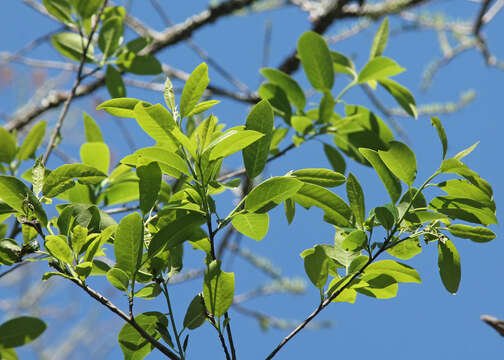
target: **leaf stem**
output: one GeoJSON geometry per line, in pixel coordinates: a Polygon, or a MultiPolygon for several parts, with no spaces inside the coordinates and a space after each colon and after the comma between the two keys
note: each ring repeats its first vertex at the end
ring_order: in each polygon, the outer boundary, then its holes
{"type": "Polygon", "coordinates": [[[177,330],[174,317],[170,299],[169,296],[168,288],[164,279],[158,279],[159,282],[162,283],[163,288],[163,292],[165,296],[169,312],[170,320],[172,327],[176,340],[177,345],[181,360],[184,360],[184,352],[180,342],[179,334],[177,330]]]}

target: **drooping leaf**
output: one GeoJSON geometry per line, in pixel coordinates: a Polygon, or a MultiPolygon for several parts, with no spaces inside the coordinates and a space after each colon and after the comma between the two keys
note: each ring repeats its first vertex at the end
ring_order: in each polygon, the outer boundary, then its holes
{"type": "Polygon", "coordinates": [[[393,60],[386,57],[381,56],[370,59],[364,67],[359,74],[358,79],[358,83],[363,83],[374,80],[376,81],[388,78],[388,77],[396,75],[404,71],[405,69],[401,67],[393,60]]]}
{"type": "Polygon", "coordinates": [[[388,168],[379,156],[377,152],[373,150],[369,149],[360,148],[359,151],[373,167],[382,181],[386,188],[391,198],[394,203],[398,200],[401,194],[401,184],[399,180],[388,168]]]}
{"type": "Polygon", "coordinates": [[[305,271],[308,276],[310,280],[317,288],[322,289],[327,281],[328,275],[330,258],[329,258],[324,250],[324,248],[319,245],[316,245],[313,251],[304,257],[304,265],[305,271]]]}
{"type": "MultiPolygon", "coordinates": [[[[34,156],[36,151],[41,144],[43,140],[45,133],[47,122],[45,121],[40,121],[34,126],[27,135],[22,144],[17,154],[17,158],[22,161],[22,160],[26,160],[34,156]]],[[[10,144],[1,142],[3,143],[2,148],[10,146],[8,145],[10,144]]]]}
{"type": "Polygon", "coordinates": [[[484,227],[474,227],[462,224],[456,224],[448,226],[449,232],[456,237],[469,239],[473,241],[482,243],[483,242],[488,242],[492,240],[496,237],[495,233],[489,229],[484,227]]]}
{"type": "Polygon", "coordinates": [[[296,81],[289,75],[279,70],[272,68],[264,68],[260,70],[260,71],[263,76],[272,83],[280,87],[284,91],[288,98],[291,103],[297,108],[302,111],[304,110],[306,103],[306,98],[304,93],[302,89],[296,81]]]}
{"type": "Polygon", "coordinates": [[[208,312],[216,317],[224,315],[231,305],[234,297],[235,283],[235,278],[234,273],[223,272],[220,268],[220,264],[216,259],[208,265],[208,268],[205,274],[203,286],[203,295],[206,308],[208,312]]]}
{"type": "Polygon", "coordinates": [[[107,89],[109,93],[112,98],[124,98],[126,95],[126,89],[121,74],[114,66],[109,64],[107,67],[105,81],[107,89]]]}
{"type": "Polygon", "coordinates": [[[441,122],[438,117],[431,116],[431,123],[436,129],[439,137],[442,144],[443,151],[443,155],[442,158],[444,159],[446,155],[448,147],[448,142],[446,134],[441,122]]]}
{"type": "Polygon", "coordinates": [[[243,158],[244,164],[247,174],[251,179],[259,175],[263,170],[266,164],[272,138],[274,118],[273,109],[267,100],[263,100],[252,108],[246,120],[246,129],[256,131],[265,135],[263,137],[243,149],[243,158]]]}
{"type": "Polygon", "coordinates": [[[388,17],[386,17],[381,24],[374,37],[372,45],[370,52],[370,59],[381,56],[387,44],[389,32],[389,26],[388,17]]]}
{"type": "Polygon", "coordinates": [[[363,225],[366,215],[365,208],[364,194],[362,188],[356,177],[351,173],[349,173],[347,179],[346,191],[348,200],[357,224],[363,225]]]}
{"type": "Polygon", "coordinates": [[[454,244],[448,238],[444,241],[438,241],[438,262],[439,272],[443,283],[447,291],[453,294],[457,292],[459,285],[461,277],[461,272],[460,257],[456,248],[454,244]]]}
{"type": "Polygon", "coordinates": [[[285,207],[285,213],[287,221],[289,225],[291,224],[294,218],[295,214],[295,202],[293,199],[289,198],[290,199],[286,199],[284,203],[285,207]]]}
{"type": "MultiPolygon", "coordinates": [[[[51,40],[54,47],[63,55],[72,60],[80,62],[84,54],[85,46],[82,45],[87,43],[87,40],[83,40],[79,34],[70,32],[63,32],[51,36],[51,40]]],[[[93,55],[94,52],[92,44],[91,46],[90,44],[87,50],[85,60],[87,62],[91,62],[94,60],[93,55]]]]}
{"type": "Polygon", "coordinates": [[[73,264],[73,255],[71,250],[64,235],[47,235],[45,239],[45,246],[49,253],[56,258],[61,261],[67,264],[73,264]]]}
{"type": "Polygon", "coordinates": [[[418,117],[418,113],[415,98],[408,89],[396,82],[390,79],[382,79],[378,81],[394,98],[404,111],[416,119],[418,117]]]}
{"type": "Polygon", "coordinates": [[[55,197],[75,185],[73,179],[77,179],[80,183],[92,185],[100,182],[106,178],[106,174],[95,168],[84,164],[65,164],[54,170],[47,176],[44,182],[43,191],[44,196],[49,197],[55,197]]]}
{"type": "Polygon", "coordinates": [[[399,142],[393,141],[389,143],[390,148],[386,151],[379,150],[378,155],[392,173],[408,185],[411,186],[416,177],[417,169],[417,164],[414,152],[406,145],[399,142]]]}
{"type": "Polygon", "coordinates": [[[208,67],[205,62],[196,67],[193,71],[189,77],[185,85],[181,96],[180,103],[180,116],[183,118],[187,116],[193,109],[195,105],[196,105],[206,89],[210,80],[208,76],[208,67]]]}
{"type": "Polygon", "coordinates": [[[343,174],[326,169],[303,169],[294,171],[291,175],[304,182],[322,186],[325,187],[335,187],[341,185],[345,183],[345,177],[343,174]]]}
{"type": "Polygon", "coordinates": [[[346,164],[344,159],[342,155],[333,147],[329,145],[324,143],[323,149],[326,156],[333,169],[338,172],[342,174],[344,174],[346,170],[346,164]]]}
{"type": "Polygon", "coordinates": [[[197,294],[192,300],[187,308],[183,323],[184,327],[193,330],[199,327],[204,324],[204,323],[207,318],[206,313],[204,302],[202,294],[197,294]]]}
{"type": "Polygon", "coordinates": [[[257,186],[246,196],[244,206],[245,210],[252,212],[261,212],[268,211],[282,202],[291,197],[303,186],[302,182],[292,177],[280,177],[271,178],[263,182],[257,186]]]}
{"type": "Polygon", "coordinates": [[[243,214],[240,214],[233,217],[232,222],[233,226],[241,233],[253,239],[258,241],[262,239],[266,236],[268,230],[269,224],[269,217],[267,213],[247,213],[243,214]]]}
{"type": "Polygon", "coordinates": [[[139,166],[136,171],[139,181],[140,210],[144,215],[148,213],[152,208],[156,200],[157,200],[159,191],[160,191],[162,178],[161,170],[157,162],[151,162],[146,165],[139,166]]]}
{"type": "Polygon", "coordinates": [[[9,320],[0,325],[0,348],[6,348],[6,349],[18,347],[29,343],[39,337],[45,330],[47,326],[42,320],[34,317],[23,316],[15,318],[9,320]]]}
{"type": "Polygon", "coordinates": [[[100,171],[105,174],[109,173],[110,159],[110,152],[108,146],[103,142],[87,142],[82,145],[80,151],[80,156],[83,164],[88,165],[100,171]]]}
{"type": "Polygon", "coordinates": [[[135,212],[124,217],[120,222],[116,231],[114,243],[114,252],[116,260],[116,267],[127,273],[131,278],[138,269],[139,268],[142,256],[144,230],[141,216],[135,212]]]}
{"type": "Polygon", "coordinates": [[[312,86],[319,91],[331,90],[334,82],[334,75],[333,64],[331,54],[324,38],[318,34],[312,31],[306,31],[299,39],[297,45],[298,54],[305,73],[312,86]]]}

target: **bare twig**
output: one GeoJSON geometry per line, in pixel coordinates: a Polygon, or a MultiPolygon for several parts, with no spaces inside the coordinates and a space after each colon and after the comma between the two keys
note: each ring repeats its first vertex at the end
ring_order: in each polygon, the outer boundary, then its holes
{"type": "Polygon", "coordinates": [[[485,24],[484,17],[487,11],[491,4],[492,0],[484,0],[481,6],[478,14],[475,21],[473,29],[473,33],[475,36],[479,36],[481,30],[484,24],[485,24]]]}

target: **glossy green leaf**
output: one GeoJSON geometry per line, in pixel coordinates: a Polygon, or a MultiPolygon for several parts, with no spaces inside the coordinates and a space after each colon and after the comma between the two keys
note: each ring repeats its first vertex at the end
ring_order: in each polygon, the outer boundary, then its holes
{"type": "Polygon", "coordinates": [[[96,14],[102,5],[103,4],[103,0],[79,0],[77,5],[76,7],[77,11],[81,16],[83,19],[89,18],[93,15],[96,14]]]}
{"type": "Polygon", "coordinates": [[[398,282],[404,282],[402,283],[412,282],[421,283],[420,277],[417,271],[411,267],[407,265],[397,262],[393,260],[383,260],[374,262],[368,266],[365,270],[365,274],[370,274],[374,273],[381,274],[385,274],[392,277],[398,282]]]}
{"type": "Polygon", "coordinates": [[[142,219],[138,213],[133,213],[124,217],[120,222],[116,231],[114,243],[114,252],[116,260],[116,267],[129,274],[130,279],[139,268],[142,256],[144,229],[142,219]]]}
{"type": "Polygon", "coordinates": [[[59,20],[65,23],[72,23],[72,17],[71,10],[72,12],[71,3],[67,0],[43,0],[43,4],[49,13],[55,17],[59,20]]]}
{"type": "Polygon", "coordinates": [[[280,87],[285,93],[292,104],[301,111],[304,110],[306,103],[306,98],[304,93],[302,89],[296,81],[289,75],[279,70],[272,68],[264,68],[260,70],[260,71],[263,76],[272,83],[280,87]]]}
{"type": "Polygon", "coordinates": [[[448,143],[447,136],[441,122],[438,117],[431,116],[431,123],[436,129],[439,137],[442,144],[443,151],[443,155],[442,158],[444,159],[446,156],[447,151],[448,147],[448,143]]]}
{"type": "Polygon", "coordinates": [[[206,63],[203,63],[196,67],[193,71],[189,77],[183,89],[180,101],[180,115],[183,119],[191,112],[200,99],[209,83],[208,71],[208,67],[206,63]]]}
{"type": "Polygon", "coordinates": [[[389,26],[388,17],[386,17],[381,24],[374,37],[371,49],[369,58],[372,59],[376,57],[381,56],[387,44],[389,32],[389,26]]]}
{"type": "Polygon", "coordinates": [[[386,151],[379,150],[378,155],[392,173],[408,185],[411,186],[416,177],[417,169],[417,164],[414,152],[406,145],[399,142],[393,141],[389,143],[390,149],[386,151]]]}
{"type": "Polygon", "coordinates": [[[333,69],[335,73],[343,73],[351,76],[356,79],[357,75],[355,71],[355,67],[352,61],[344,55],[340,53],[333,51],[331,51],[331,56],[333,63],[333,69]]]}
{"type": "Polygon", "coordinates": [[[361,250],[366,245],[367,241],[367,236],[365,232],[361,230],[354,230],[344,238],[343,243],[342,241],[341,246],[344,250],[348,251],[352,251],[361,250]]]}
{"type": "Polygon", "coordinates": [[[474,200],[485,204],[490,207],[494,206],[492,197],[478,187],[474,185],[470,182],[466,180],[460,179],[455,179],[442,182],[436,185],[444,191],[449,195],[474,200]]]}
{"type": "Polygon", "coordinates": [[[232,223],[236,230],[244,235],[249,237],[255,240],[259,241],[265,237],[267,233],[269,225],[269,217],[267,213],[246,213],[237,215],[232,218],[232,223]]]}
{"type": "Polygon", "coordinates": [[[304,169],[300,170],[297,170],[291,173],[291,175],[304,182],[322,186],[325,187],[335,187],[344,184],[346,179],[343,174],[326,169],[304,169]]]}
{"type": "Polygon", "coordinates": [[[123,19],[118,16],[114,16],[109,18],[103,23],[99,33],[98,42],[99,47],[102,51],[105,59],[113,55],[119,46],[124,30],[123,19]]]}
{"type": "Polygon", "coordinates": [[[258,140],[264,136],[262,133],[251,130],[228,130],[208,145],[204,152],[210,151],[209,160],[213,160],[226,157],[245,148],[258,140]]]}
{"type": "Polygon", "coordinates": [[[388,253],[393,256],[403,260],[407,260],[421,253],[422,251],[418,238],[414,238],[401,241],[397,244],[387,250],[388,253]]]}
{"type": "Polygon", "coordinates": [[[252,212],[261,212],[268,211],[282,202],[291,197],[303,186],[302,182],[292,177],[280,177],[271,178],[263,182],[257,186],[246,196],[244,206],[245,210],[252,212]]]}
{"type": "Polygon", "coordinates": [[[364,194],[361,186],[356,177],[351,173],[349,173],[347,178],[346,191],[349,204],[357,224],[362,225],[364,222],[366,214],[365,207],[364,194]]]}
{"type": "Polygon", "coordinates": [[[85,111],[83,114],[84,126],[86,141],[89,142],[103,142],[103,137],[99,127],[95,120],[88,114],[85,111]]]}
{"type": "Polygon", "coordinates": [[[145,106],[150,106],[150,104],[141,101],[137,99],[129,98],[118,98],[114,99],[111,99],[104,102],[95,108],[98,110],[104,109],[108,113],[115,116],[127,118],[135,118],[136,114],[134,110],[136,105],[141,102],[145,106]]]}
{"type": "MultiPolygon", "coordinates": [[[[34,156],[36,151],[41,144],[44,138],[46,129],[47,121],[40,121],[32,128],[25,138],[17,154],[17,158],[22,161],[30,158],[34,156]]],[[[2,149],[8,148],[9,144],[2,142],[2,149]]]]}
{"type": "Polygon", "coordinates": [[[326,254],[323,247],[316,245],[313,252],[304,257],[304,265],[305,271],[308,276],[310,280],[317,288],[322,289],[327,281],[328,275],[330,258],[326,254]]]}
{"type": "Polygon", "coordinates": [[[113,286],[119,290],[123,291],[127,291],[127,290],[129,286],[129,277],[127,273],[126,272],[119,268],[111,268],[107,273],[106,275],[107,279],[113,286]]]}
{"type": "Polygon", "coordinates": [[[216,259],[210,263],[204,277],[203,290],[203,295],[206,308],[208,312],[216,317],[224,315],[231,305],[234,297],[235,283],[235,278],[234,273],[223,272],[220,268],[220,264],[216,259]]]}
{"type": "MultiPolygon", "coordinates": [[[[86,44],[88,40],[83,40],[79,34],[70,32],[63,32],[51,36],[51,40],[53,45],[61,54],[70,59],[76,61],[80,62],[84,54],[85,46],[83,48],[83,43],[86,44]]],[[[93,55],[94,51],[92,45],[90,45],[86,53],[86,62],[91,62],[94,60],[93,55]]]]}
{"type": "Polygon", "coordinates": [[[394,203],[398,200],[401,194],[401,184],[399,180],[388,168],[382,160],[376,151],[369,149],[360,148],[359,151],[373,167],[382,181],[386,188],[389,195],[394,203]]]}
{"type": "Polygon", "coordinates": [[[148,162],[153,161],[158,162],[159,165],[163,173],[167,174],[174,177],[179,177],[181,172],[182,173],[189,176],[190,172],[186,162],[177,154],[159,147],[150,147],[137,150],[134,154],[128,156],[122,159],[121,163],[132,166],[137,166],[137,164],[143,160],[148,162]]]}
{"type": "Polygon", "coordinates": [[[199,114],[204,112],[210,109],[214,106],[221,102],[217,100],[208,100],[199,103],[195,105],[191,112],[187,114],[187,117],[199,114]]]}
{"type": "Polygon", "coordinates": [[[0,348],[15,348],[29,343],[39,337],[46,329],[46,324],[41,320],[34,317],[23,316],[8,320],[0,325],[0,348]]]}
{"type": "Polygon", "coordinates": [[[147,214],[151,210],[154,205],[161,187],[162,175],[161,170],[157,162],[151,162],[146,165],[138,166],[136,172],[139,179],[139,197],[140,209],[143,215],[147,214]]]}
{"type": "Polygon", "coordinates": [[[405,70],[405,69],[401,67],[393,60],[389,58],[380,56],[371,59],[364,67],[359,74],[358,79],[358,83],[364,83],[368,81],[385,79],[391,76],[397,75],[405,70]]]}
{"type": "Polygon", "coordinates": [[[482,243],[484,242],[488,242],[492,240],[496,237],[495,233],[489,229],[484,227],[474,227],[466,225],[460,224],[449,225],[448,228],[449,232],[453,235],[457,237],[462,238],[469,239],[473,241],[482,243]]]}
{"type": "MultiPolygon", "coordinates": [[[[118,336],[118,340],[125,359],[132,360],[141,360],[151,352],[154,348],[148,340],[144,339],[132,325],[127,322],[122,328],[118,336]]],[[[160,339],[161,335],[157,329],[160,327],[165,329],[168,325],[168,321],[164,315],[158,312],[148,312],[135,316],[135,322],[148,334],[156,340],[160,339]]]]}
{"type": "Polygon", "coordinates": [[[460,257],[457,250],[455,246],[449,239],[445,239],[445,241],[438,241],[438,262],[439,272],[443,283],[447,291],[453,294],[457,292],[460,283],[461,275],[461,270],[460,257]]]}
{"type": "Polygon", "coordinates": [[[302,187],[297,192],[294,197],[294,200],[302,206],[308,209],[312,206],[320,207],[324,212],[324,220],[338,226],[350,226],[350,220],[352,212],[349,206],[338,196],[332,192],[320,186],[308,183],[304,183],[302,187]]]}
{"type": "Polygon", "coordinates": [[[106,86],[109,93],[112,98],[122,98],[126,96],[126,89],[121,74],[114,66],[109,64],[107,67],[105,81],[106,86]]]}
{"type": "Polygon", "coordinates": [[[156,298],[162,291],[161,287],[158,283],[154,283],[143,287],[135,293],[135,297],[140,297],[148,300],[156,298]]]}
{"type": "Polygon", "coordinates": [[[306,134],[313,126],[312,120],[309,117],[305,116],[292,116],[291,119],[291,124],[294,129],[300,134],[306,134]]]}
{"type": "Polygon", "coordinates": [[[110,159],[110,152],[108,146],[103,142],[87,142],[82,145],[80,149],[80,156],[83,164],[88,165],[100,171],[105,174],[109,173],[110,159]]]}
{"type": "Polygon", "coordinates": [[[49,174],[44,181],[43,192],[44,196],[49,197],[55,197],[75,185],[73,179],[77,179],[80,183],[92,185],[100,182],[106,178],[106,174],[95,168],[84,164],[65,164],[56,169],[49,174]]]}
{"type": "Polygon", "coordinates": [[[333,169],[337,172],[344,174],[346,170],[346,164],[344,159],[342,155],[333,147],[329,145],[324,143],[323,149],[326,156],[333,169]]]}
{"type": "Polygon", "coordinates": [[[416,119],[418,117],[418,113],[415,98],[408,89],[396,82],[390,79],[382,79],[377,81],[390,93],[405,112],[410,115],[416,119]]]}
{"type": "Polygon", "coordinates": [[[272,106],[275,114],[283,118],[286,123],[290,125],[291,123],[292,109],[287,96],[283,89],[276,85],[271,83],[263,83],[259,88],[258,93],[261,99],[268,100],[272,106]]]}
{"type": "Polygon", "coordinates": [[[131,51],[127,51],[122,54],[118,57],[117,64],[121,69],[127,72],[138,75],[156,75],[162,73],[162,68],[161,64],[154,56],[150,55],[138,55],[131,51]]]}
{"type": "Polygon", "coordinates": [[[183,323],[184,327],[188,329],[193,330],[199,327],[204,324],[206,319],[207,319],[205,306],[202,294],[198,294],[193,298],[188,307],[184,318],[183,323]]]}
{"type": "Polygon", "coordinates": [[[356,288],[356,291],[361,294],[379,299],[387,299],[395,297],[397,294],[398,288],[398,284],[393,277],[385,274],[372,273],[362,277],[360,280],[368,284],[368,286],[356,288]]]}
{"type": "Polygon", "coordinates": [[[172,133],[176,126],[174,119],[167,109],[159,104],[152,106],[146,107],[141,103],[137,103],[134,109],[136,119],[141,128],[150,136],[154,139],[160,142],[173,142],[174,140],[172,133]]]}
{"type": "Polygon", "coordinates": [[[334,72],[331,54],[324,38],[320,35],[312,31],[307,31],[298,39],[297,48],[299,57],[305,73],[312,86],[319,91],[331,90],[334,82],[334,72]]]}
{"type": "Polygon", "coordinates": [[[7,176],[0,176],[0,199],[12,208],[22,213],[33,211],[33,212],[44,228],[47,224],[47,216],[41,204],[30,189],[21,181],[15,177],[7,176]]]}
{"type": "Polygon", "coordinates": [[[0,126],[0,142],[3,146],[0,146],[0,162],[9,163],[13,160],[16,154],[17,148],[15,137],[8,131],[4,127],[0,126]]]}
{"type": "Polygon", "coordinates": [[[493,191],[489,183],[484,180],[475,172],[470,169],[463,163],[456,159],[452,158],[443,160],[440,170],[443,173],[454,173],[460,175],[466,179],[481,190],[485,192],[489,197],[493,197],[493,191]]]}
{"type": "Polygon", "coordinates": [[[63,262],[70,265],[73,264],[73,256],[72,251],[69,246],[67,242],[66,237],[62,235],[47,235],[45,239],[45,246],[51,255],[63,262]]]}
{"type": "Polygon", "coordinates": [[[456,154],[453,158],[457,160],[460,160],[468,155],[478,146],[479,142],[479,141],[474,144],[466,149],[463,150],[456,154]]]}
{"type": "Polygon", "coordinates": [[[491,224],[497,224],[497,219],[495,215],[495,210],[480,202],[465,198],[449,196],[442,196],[434,198],[430,203],[428,207],[440,213],[444,214],[453,219],[458,219],[469,222],[487,226],[491,224]]]}
{"type": "Polygon", "coordinates": [[[274,117],[273,113],[273,109],[267,100],[262,100],[252,108],[246,120],[246,129],[256,131],[265,135],[258,140],[243,149],[243,158],[244,164],[247,174],[251,179],[261,174],[266,164],[272,138],[274,117]]]}

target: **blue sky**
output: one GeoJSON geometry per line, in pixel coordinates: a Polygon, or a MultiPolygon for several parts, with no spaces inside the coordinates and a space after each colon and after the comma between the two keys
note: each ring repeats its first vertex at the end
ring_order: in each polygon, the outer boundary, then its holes
{"type": "MultiPolygon", "coordinates": [[[[424,247],[422,254],[407,263],[419,270],[423,284],[401,284],[396,299],[376,300],[359,295],[355,304],[332,304],[316,320],[333,322],[333,327],[315,331],[303,331],[278,353],[277,359],[302,359],[308,357],[338,357],[407,359],[442,358],[457,359],[489,358],[502,350],[502,339],[478,318],[485,313],[504,318],[502,273],[503,275],[501,227],[493,226],[498,238],[488,244],[478,244],[462,239],[454,239],[462,261],[462,282],[457,295],[451,295],[444,289],[437,272],[437,248],[432,245],[424,247]]],[[[478,148],[466,159],[467,164],[493,185],[497,207],[504,201],[502,173],[502,95],[503,71],[486,67],[480,54],[474,51],[462,54],[437,74],[431,87],[425,92],[420,91],[421,78],[427,64],[441,55],[435,31],[415,31],[391,37],[385,55],[394,59],[408,71],[395,78],[414,92],[418,104],[457,101],[461,93],[469,89],[476,90],[476,99],[461,111],[440,117],[448,135],[450,156],[480,140],[478,148]]],[[[267,21],[272,22],[272,36],[270,66],[277,66],[293,49],[297,39],[309,26],[305,14],[294,7],[285,9],[223,19],[197,32],[193,39],[231,73],[255,91],[260,81],[258,70],[261,65],[264,31],[267,21]]],[[[273,211],[268,236],[259,243],[245,237],[241,244],[253,252],[270,258],[286,276],[306,278],[300,252],[317,244],[332,242],[334,230],[321,220],[321,211],[306,212],[298,207],[295,222],[288,227],[280,209],[273,211]]],[[[96,315],[96,328],[106,330],[99,343],[113,345],[107,359],[121,358],[115,337],[122,325],[112,314],[61,278],[53,285],[55,294],[44,299],[45,306],[61,310],[69,306],[78,321],[96,315]]],[[[57,29],[58,25],[15,0],[4,3],[0,18],[0,51],[16,51],[38,35],[57,29]]],[[[401,118],[396,119],[407,135],[419,163],[418,183],[423,182],[439,165],[442,147],[427,116],[417,119],[401,118]]],[[[231,310],[232,325],[240,359],[263,359],[288,332],[282,330],[261,331],[256,321],[231,310]]],[[[303,319],[318,305],[318,290],[308,284],[306,295],[273,295],[247,302],[246,306],[280,318],[303,319]]],[[[319,142],[307,143],[269,165],[264,176],[282,175],[289,171],[304,168],[329,167],[319,142]]],[[[89,98],[75,101],[64,127],[64,150],[75,157],[83,140],[81,112],[90,110],[92,103],[89,98]]],[[[224,358],[215,333],[208,324],[190,334],[189,359],[224,358]]],[[[348,167],[358,178],[365,190],[367,210],[386,203],[389,198],[374,171],[348,160],[348,167]]],[[[20,87],[0,89],[0,112],[11,113],[34,92],[26,84],[30,69],[17,64],[14,68],[20,87]]],[[[376,25],[355,37],[332,46],[335,50],[354,57],[358,69],[365,64],[376,25]]],[[[181,43],[159,54],[160,60],[189,73],[201,61],[185,44],[181,43]]],[[[233,265],[237,281],[237,294],[248,291],[269,279],[238,258],[233,265]]],[[[188,302],[201,288],[201,280],[197,279],[182,285],[174,285],[171,291],[177,319],[181,322],[188,302]]],[[[98,121],[117,159],[129,153],[112,118],[91,111],[98,121]]],[[[428,9],[447,12],[452,19],[466,19],[476,13],[479,5],[468,1],[435,1],[428,9]]],[[[243,124],[249,108],[226,98],[213,111],[228,126],[243,124]]],[[[205,7],[206,1],[195,0],[184,2],[161,2],[174,23],[205,7]]],[[[490,48],[497,57],[504,57],[504,43],[500,40],[504,29],[504,15],[500,14],[484,29],[490,48]]],[[[132,12],[155,29],[163,30],[162,22],[146,0],[133,1],[132,12]]],[[[70,325],[51,328],[52,316],[46,315],[49,328],[39,342],[53,344],[69,333],[70,325]]],[[[27,55],[34,58],[64,60],[49,45],[43,45],[27,55]]],[[[120,307],[126,308],[126,300],[99,279],[90,283],[111,297],[120,307]]],[[[152,103],[162,102],[162,94],[128,88],[128,96],[141,98],[152,103]]],[[[135,135],[137,147],[151,144],[130,119],[121,119],[135,135]]],[[[353,89],[344,97],[347,102],[371,106],[360,89],[353,89]]],[[[187,247],[185,268],[196,268],[202,265],[202,256],[187,247]]],[[[19,290],[19,284],[0,283],[0,301],[13,298],[13,289],[19,290]]],[[[155,308],[165,311],[163,301],[138,301],[137,312],[155,308]]],[[[211,83],[232,88],[215,70],[210,69],[211,83]]],[[[350,22],[340,22],[331,27],[327,35],[336,34],[350,22]]],[[[294,75],[304,88],[310,87],[301,70],[294,75]]],[[[54,125],[58,113],[52,110],[42,117],[54,125]]],[[[226,194],[218,204],[226,211],[232,198],[226,194]]],[[[377,94],[386,104],[395,106],[391,98],[380,90],[377,94]]],[[[33,352],[28,349],[21,352],[23,359],[33,359],[33,352]]],[[[334,88],[337,93],[346,84],[339,78],[334,88]]],[[[104,101],[109,96],[102,89],[95,97],[104,101]]],[[[85,346],[83,342],[74,356],[81,359],[85,346]]],[[[227,166],[239,166],[239,157],[233,157],[227,166]]],[[[154,351],[147,359],[160,359],[161,355],[154,351]]],[[[391,29],[399,28],[401,22],[392,20],[391,29]]],[[[34,271],[45,272],[45,265],[33,267],[34,271]]],[[[335,189],[337,194],[344,195],[343,187],[335,189]]],[[[60,165],[54,157],[51,167],[60,165]]],[[[48,71],[49,76],[58,75],[56,71],[48,71]]],[[[0,312],[0,318],[8,315],[0,312]]]]}

